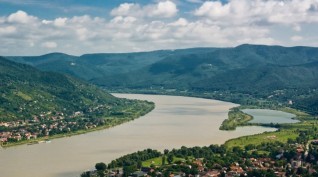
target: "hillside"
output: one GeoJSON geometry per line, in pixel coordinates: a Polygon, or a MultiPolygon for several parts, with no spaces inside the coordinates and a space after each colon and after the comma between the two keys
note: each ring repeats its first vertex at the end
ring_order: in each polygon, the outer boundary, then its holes
{"type": "Polygon", "coordinates": [[[28,56],[6,57],[13,61],[26,64],[31,65],[35,67],[44,71],[51,71],[69,74],[82,79],[89,80],[98,78],[102,78],[113,75],[134,71],[157,62],[169,56],[180,55],[180,54],[184,55],[193,53],[213,51],[213,48],[194,48],[196,49],[172,50],[164,50],[149,52],[125,53],[107,53],[87,54],[80,56],[74,56],[61,53],[52,53],[40,56],[28,56]]]}
{"type": "MultiPolygon", "coordinates": [[[[63,63],[57,66],[51,63],[52,59],[47,56],[40,56],[41,59],[34,57],[11,57],[11,59],[25,63],[29,63],[43,70],[58,71],[64,73],[68,73],[77,77],[85,79],[100,86],[113,90],[123,89],[146,90],[153,90],[152,92],[162,93],[161,90],[175,89],[178,91],[196,93],[212,93],[216,91],[224,93],[229,92],[235,94],[241,94],[260,99],[265,99],[270,98],[281,103],[287,103],[289,99],[294,101],[293,107],[303,109],[314,114],[318,114],[318,100],[314,99],[318,95],[317,91],[318,85],[318,48],[310,47],[292,47],[253,45],[244,44],[233,48],[200,48],[177,50],[158,51],[141,53],[111,54],[93,54],[80,56],[74,59],[75,63],[82,63],[77,67],[84,68],[72,72],[68,69],[62,69],[72,67],[63,63]]],[[[240,98],[235,98],[213,95],[214,98],[237,102],[243,104],[240,98]]],[[[60,61],[56,63],[67,62],[70,58],[56,57],[60,61]]]]}
{"type": "Polygon", "coordinates": [[[220,89],[246,89],[252,85],[263,88],[264,86],[268,88],[275,86],[278,88],[295,87],[315,87],[317,84],[318,74],[316,69],[318,60],[318,48],[300,47],[288,48],[276,46],[264,46],[242,45],[235,48],[229,48],[219,49],[209,53],[196,53],[184,55],[171,56],[141,69],[127,74],[123,74],[119,77],[115,77],[112,82],[105,82],[108,78],[104,80],[101,78],[96,78],[94,81],[100,85],[110,86],[118,80],[118,82],[124,82],[127,86],[140,87],[146,86],[147,83],[153,86],[175,87],[177,82],[179,87],[183,87],[187,89],[195,87],[203,90],[220,89]],[[137,79],[133,78],[136,75],[141,76],[137,79]]]}
{"type": "Polygon", "coordinates": [[[244,100],[246,96],[258,99],[267,99],[285,104],[290,100],[294,101],[293,107],[301,109],[313,114],[318,114],[317,100],[318,76],[318,48],[304,47],[259,46],[257,45],[243,45],[233,48],[229,48],[217,49],[211,52],[182,55],[168,57],[162,60],[138,70],[125,74],[120,74],[113,77],[97,78],[92,81],[107,88],[116,88],[118,89],[129,88],[137,90],[143,89],[154,90],[164,90],[175,89],[183,92],[194,93],[207,93],[220,92],[220,96],[211,96],[215,98],[244,104],[248,101],[244,100]],[[243,94],[240,99],[232,95],[233,94],[243,94]],[[230,92],[231,96],[226,96],[223,92],[230,92]]]}
{"type": "Polygon", "coordinates": [[[96,87],[71,77],[49,72],[43,72],[24,64],[14,63],[0,56],[0,91],[1,95],[0,100],[0,121],[32,120],[36,117],[52,114],[53,115],[59,113],[65,117],[69,117],[73,116],[77,113],[81,113],[87,117],[97,117],[110,116],[114,113],[119,112],[126,107],[131,107],[138,102],[116,98],[96,87]]]}

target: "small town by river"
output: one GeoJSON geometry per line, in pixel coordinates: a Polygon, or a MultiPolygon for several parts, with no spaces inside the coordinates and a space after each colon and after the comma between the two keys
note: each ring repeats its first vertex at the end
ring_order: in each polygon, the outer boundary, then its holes
{"type": "Polygon", "coordinates": [[[227,118],[227,114],[230,108],[237,106],[236,104],[214,100],[188,97],[155,95],[127,94],[115,94],[115,96],[132,99],[138,99],[152,101],[156,104],[155,109],[147,115],[130,122],[108,129],[75,136],[58,139],[54,139],[51,143],[18,146],[5,149],[0,149],[0,168],[1,176],[8,177],[16,177],[20,176],[29,177],[70,177],[79,176],[81,172],[93,168],[93,165],[98,162],[108,162],[123,155],[148,148],[160,150],[178,148],[184,145],[189,147],[196,146],[207,146],[211,144],[221,144],[230,139],[242,136],[260,133],[267,131],[273,131],[276,129],[270,128],[252,126],[248,127],[240,127],[233,131],[221,131],[219,128],[223,120],[227,118]]]}

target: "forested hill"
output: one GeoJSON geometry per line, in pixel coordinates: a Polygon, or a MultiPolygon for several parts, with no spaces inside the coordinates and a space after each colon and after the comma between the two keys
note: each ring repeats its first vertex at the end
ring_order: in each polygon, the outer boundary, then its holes
{"type": "MultiPolygon", "coordinates": [[[[56,71],[73,75],[109,89],[144,89],[161,90],[174,89],[181,91],[208,93],[216,91],[236,93],[242,93],[259,98],[269,98],[276,99],[283,102],[294,101],[294,106],[304,109],[313,113],[318,114],[318,101],[317,97],[318,79],[318,48],[312,47],[292,47],[253,45],[244,44],[233,48],[198,48],[178,50],[166,50],[150,52],[117,54],[91,54],[78,57],[70,56],[63,54],[52,54],[36,57],[10,57],[11,60],[27,63],[43,70],[56,71]]],[[[225,100],[237,102],[238,99],[227,99],[225,100]]]]}
{"type": "MultiPolygon", "coordinates": [[[[84,113],[88,116],[95,116],[98,114],[92,111],[98,107],[107,105],[110,108],[116,109],[121,106],[125,106],[125,100],[118,99],[96,87],[68,76],[63,75],[50,72],[43,72],[24,64],[19,64],[0,57],[0,121],[6,121],[32,119],[36,116],[50,114],[63,113],[64,116],[73,116],[75,112],[79,112],[84,113]]],[[[106,112],[97,109],[99,112],[100,117],[106,112]]]]}
{"type": "Polygon", "coordinates": [[[105,53],[87,54],[80,56],[74,56],[61,53],[52,53],[44,55],[38,56],[29,56],[7,57],[9,59],[13,61],[26,64],[31,65],[35,67],[44,71],[52,71],[56,72],[65,73],[75,76],[82,79],[89,80],[99,78],[103,78],[108,76],[115,75],[123,73],[128,73],[136,70],[141,69],[146,66],[150,65],[173,55],[185,55],[195,53],[203,53],[210,52],[216,50],[213,48],[197,48],[193,49],[173,50],[164,50],[149,52],[125,53],[105,53]]]}
{"type": "Polygon", "coordinates": [[[178,87],[184,89],[189,89],[191,88],[203,90],[213,90],[217,89],[230,90],[242,90],[251,89],[251,86],[256,89],[263,89],[306,88],[314,88],[318,86],[318,48],[300,47],[289,48],[277,46],[266,46],[242,45],[235,48],[225,48],[216,50],[212,52],[200,53],[202,52],[183,55],[172,55],[164,59],[143,68],[127,74],[123,74],[119,77],[99,78],[93,80],[100,85],[111,86],[119,86],[123,84],[128,87],[153,87],[157,86],[169,88],[178,87]],[[137,80],[134,76],[139,76],[137,80]]]}

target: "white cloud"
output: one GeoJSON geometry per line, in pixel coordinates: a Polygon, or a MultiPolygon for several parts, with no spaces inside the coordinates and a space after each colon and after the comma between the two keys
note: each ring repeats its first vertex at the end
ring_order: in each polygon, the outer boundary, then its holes
{"type": "Polygon", "coordinates": [[[312,18],[318,16],[317,0],[303,0],[304,4],[300,5],[300,0],[256,0],[252,1],[244,0],[230,0],[225,3],[218,1],[203,1],[199,7],[188,14],[180,13],[176,5],[177,1],[162,1],[158,0],[157,3],[142,5],[134,3],[124,3],[111,10],[109,18],[93,17],[88,15],[68,17],[58,17],[54,19],[48,19],[32,16],[23,11],[18,11],[7,16],[0,17],[0,55],[34,55],[58,51],[78,55],[85,53],[106,52],[123,52],[198,47],[216,46],[221,47],[234,46],[244,43],[299,45],[317,45],[317,39],[318,19],[312,18]],[[280,18],[287,18],[283,22],[280,18]]]}
{"type": "Polygon", "coordinates": [[[67,18],[58,18],[54,20],[54,25],[58,27],[66,26],[65,25],[65,24],[67,20],[67,18]]]}
{"type": "Polygon", "coordinates": [[[172,17],[176,15],[178,11],[178,10],[175,3],[171,1],[167,1],[163,2],[159,2],[155,7],[149,7],[150,14],[148,15],[152,16],[167,17],[172,17]]]}
{"type": "Polygon", "coordinates": [[[5,27],[0,27],[0,34],[11,34],[16,32],[16,27],[12,26],[7,26],[5,27]]]}
{"type": "Polygon", "coordinates": [[[230,5],[228,4],[222,5],[222,2],[218,1],[208,1],[204,3],[203,4],[200,8],[195,11],[195,15],[200,16],[205,16],[213,18],[215,18],[227,16],[230,14],[230,5]]]}
{"type": "MultiPolygon", "coordinates": [[[[42,47],[48,48],[49,49],[56,48],[57,47],[57,43],[53,42],[44,42],[43,44],[42,42],[42,47]]],[[[32,42],[30,45],[32,46],[32,42]]]]}
{"type": "Polygon", "coordinates": [[[138,4],[132,3],[124,3],[113,9],[110,14],[113,16],[124,16],[143,17],[150,17],[163,18],[167,18],[172,17],[176,15],[178,11],[177,7],[175,3],[171,1],[162,1],[155,4],[153,4],[142,6],[138,4]]]}
{"type": "Polygon", "coordinates": [[[279,24],[289,24],[294,25],[300,23],[307,23],[318,22],[318,1],[316,0],[253,0],[229,0],[228,2],[224,3],[218,0],[219,1],[206,1],[198,8],[193,12],[197,16],[206,17],[216,21],[218,23],[225,24],[223,23],[236,24],[266,23],[279,24]]]}
{"type": "Polygon", "coordinates": [[[188,25],[188,21],[184,18],[179,18],[178,20],[172,23],[170,23],[170,25],[175,26],[184,26],[188,25]]]}
{"type": "Polygon", "coordinates": [[[138,4],[130,3],[122,3],[124,4],[120,4],[120,6],[116,8],[115,8],[111,11],[111,15],[114,16],[127,16],[133,13],[139,13],[137,12],[141,10],[141,8],[138,4]]]}
{"type": "Polygon", "coordinates": [[[23,11],[17,11],[17,12],[10,15],[7,20],[9,21],[7,22],[16,23],[31,23],[37,19],[36,17],[30,16],[25,12],[23,11]]]}

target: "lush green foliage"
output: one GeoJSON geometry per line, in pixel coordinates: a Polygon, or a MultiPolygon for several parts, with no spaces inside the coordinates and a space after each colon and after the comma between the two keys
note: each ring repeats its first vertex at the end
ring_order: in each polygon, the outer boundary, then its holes
{"type": "Polygon", "coordinates": [[[237,126],[243,125],[247,123],[248,121],[252,120],[252,116],[249,115],[244,113],[238,108],[236,107],[231,109],[228,114],[228,119],[225,119],[222,123],[222,124],[219,129],[222,130],[235,130],[237,126]]]}
{"type": "Polygon", "coordinates": [[[136,166],[137,168],[137,163],[142,161],[146,161],[146,160],[161,156],[162,155],[159,151],[150,149],[145,149],[147,150],[140,151],[127,155],[124,156],[112,161],[112,162],[108,164],[108,168],[113,168],[125,166],[136,166]]]}
{"type": "Polygon", "coordinates": [[[98,163],[95,164],[95,169],[99,171],[105,171],[107,168],[106,164],[102,162],[98,163]]]}
{"type": "Polygon", "coordinates": [[[53,116],[62,112],[64,117],[74,116],[76,112],[81,113],[87,117],[91,118],[112,117],[124,117],[127,115],[134,114],[128,111],[123,112],[126,108],[133,107],[137,101],[116,98],[95,86],[65,75],[48,72],[43,72],[27,65],[15,63],[2,58],[0,58],[0,113],[0,121],[25,120],[33,119],[34,116],[43,117],[53,116]]]}
{"type": "Polygon", "coordinates": [[[144,89],[158,93],[162,90],[176,89],[179,92],[206,93],[219,92],[220,95],[212,95],[216,98],[231,101],[242,104],[245,102],[245,96],[260,99],[266,99],[281,103],[286,103],[291,99],[293,102],[293,107],[306,111],[312,114],[318,114],[318,89],[318,48],[304,47],[290,47],[251,45],[243,45],[233,48],[205,48],[189,49],[169,51],[161,51],[138,53],[116,54],[91,54],[78,57],[61,54],[52,54],[36,57],[13,57],[10,59],[29,64],[48,71],[56,71],[73,75],[87,80],[109,89],[144,89]],[[226,93],[233,94],[228,98],[226,93]]]}

